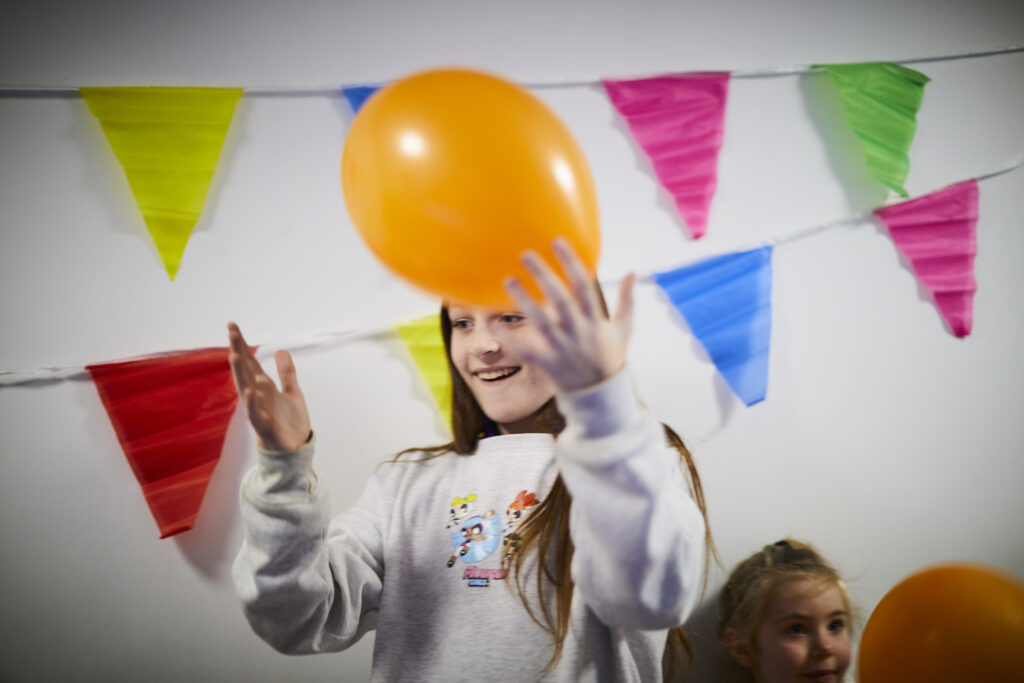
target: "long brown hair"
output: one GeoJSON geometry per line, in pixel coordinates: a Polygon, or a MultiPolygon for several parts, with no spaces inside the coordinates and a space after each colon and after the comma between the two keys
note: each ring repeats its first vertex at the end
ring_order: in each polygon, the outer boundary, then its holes
{"type": "MultiPolygon", "coordinates": [[[[533,620],[552,635],[554,642],[553,653],[544,671],[549,672],[560,659],[569,627],[571,605],[574,589],[570,569],[574,546],[569,530],[569,512],[572,498],[559,474],[546,496],[516,528],[519,540],[516,552],[504,556],[502,564],[514,578],[514,589],[533,620]],[[524,559],[536,552],[537,569],[533,577],[540,604],[538,612],[526,597],[526,586],[530,576],[524,568],[524,559]]],[[[468,456],[475,452],[479,439],[498,432],[498,425],[486,416],[456,368],[451,357],[452,325],[446,304],[441,306],[440,321],[451,381],[452,401],[451,421],[453,440],[440,446],[408,449],[400,454],[420,451],[430,458],[450,452],[468,456]]],[[[688,473],[689,489],[705,521],[705,586],[711,553],[715,552],[708,524],[704,493],[694,461],[681,438],[668,425],[663,425],[668,443],[678,451],[688,473]]],[[[684,678],[692,667],[694,652],[682,626],[669,630],[662,672],[666,680],[684,678]]],[[[564,426],[565,422],[552,397],[539,411],[537,422],[541,430],[557,435],[564,426]]],[[[606,309],[605,301],[598,287],[600,305],[606,309]]]]}

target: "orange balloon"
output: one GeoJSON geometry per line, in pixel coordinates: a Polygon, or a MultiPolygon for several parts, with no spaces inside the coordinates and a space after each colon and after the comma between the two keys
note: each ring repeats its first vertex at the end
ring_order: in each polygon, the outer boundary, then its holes
{"type": "Polygon", "coordinates": [[[1024,681],[1024,585],[1014,577],[995,569],[979,565],[944,565],[920,571],[899,583],[881,600],[868,620],[859,646],[857,679],[869,683],[889,683],[915,681],[934,683],[956,683],[990,681],[1024,681]]]}
{"type": "Polygon", "coordinates": [[[444,299],[483,305],[506,305],[509,300],[502,287],[503,278],[514,274],[536,296],[540,296],[518,259],[524,250],[534,249],[559,272],[550,246],[555,237],[564,236],[574,247],[593,277],[601,247],[595,187],[583,153],[565,126],[545,105],[521,87],[481,72],[451,69],[418,73],[385,87],[369,98],[353,121],[344,146],[341,173],[343,191],[351,219],[373,253],[401,277],[444,299]]]}

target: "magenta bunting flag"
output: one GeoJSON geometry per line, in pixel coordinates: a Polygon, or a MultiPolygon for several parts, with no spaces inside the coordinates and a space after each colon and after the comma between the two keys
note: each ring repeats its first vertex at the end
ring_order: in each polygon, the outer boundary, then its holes
{"type": "Polygon", "coordinates": [[[129,463],[137,479],[163,538],[192,529],[209,481],[219,460],[224,441],[238,398],[228,361],[228,349],[220,348],[148,359],[87,366],[129,463]]]}
{"type": "Polygon", "coordinates": [[[706,234],[710,204],[717,185],[717,162],[724,135],[724,118],[729,80],[729,72],[707,72],[622,81],[604,80],[603,84],[613,105],[626,120],[636,140],[650,159],[660,182],[671,194],[693,238],[699,238],[706,234]]]}
{"type": "Polygon", "coordinates": [[[976,252],[976,224],[978,217],[978,189],[976,180],[970,180],[913,200],[879,209],[874,212],[886,226],[897,248],[909,261],[920,282],[929,289],[940,312],[955,336],[964,337],[971,333],[973,297],[976,290],[974,272],[974,259],[976,252]]]}

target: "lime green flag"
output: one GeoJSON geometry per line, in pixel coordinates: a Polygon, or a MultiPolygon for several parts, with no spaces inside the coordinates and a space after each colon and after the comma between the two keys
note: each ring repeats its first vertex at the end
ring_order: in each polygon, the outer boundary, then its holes
{"type": "Polygon", "coordinates": [[[434,314],[398,324],[394,326],[407,348],[422,378],[426,381],[438,410],[445,425],[450,425],[451,406],[452,398],[448,365],[438,316],[434,314]]]}
{"type": "Polygon", "coordinates": [[[171,279],[175,278],[186,245],[203,206],[241,89],[145,87],[120,87],[116,88],[80,88],[81,93],[93,115],[98,119],[115,154],[124,168],[128,181],[159,255],[171,279]]]}
{"type": "Polygon", "coordinates": [[[897,64],[880,62],[847,64],[823,65],[839,93],[847,119],[861,142],[869,171],[877,179],[902,196],[909,196],[903,185],[909,172],[909,159],[907,155],[916,131],[916,114],[922,104],[924,85],[931,80],[921,73],[897,64]]]}

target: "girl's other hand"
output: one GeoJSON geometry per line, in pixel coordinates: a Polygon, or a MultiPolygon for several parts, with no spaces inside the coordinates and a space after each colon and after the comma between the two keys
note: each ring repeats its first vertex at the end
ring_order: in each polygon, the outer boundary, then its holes
{"type": "Polygon", "coordinates": [[[525,360],[535,364],[547,373],[561,391],[571,391],[594,385],[619,372],[625,365],[627,348],[632,328],[634,274],[630,273],[621,281],[617,309],[611,317],[603,311],[595,282],[588,276],[582,263],[569,244],[560,237],[553,244],[554,252],[568,280],[571,292],[536,252],[525,252],[522,261],[546,299],[546,306],[539,305],[515,278],[506,279],[505,288],[522,312],[537,328],[540,334],[537,344],[526,347],[507,337],[501,340],[525,360]]]}
{"type": "Polygon", "coordinates": [[[304,398],[298,384],[295,367],[289,352],[282,350],[276,352],[275,359],[281,386],[280,391],[255,358],[236,324],[228,323],[230,348],[229,360],[237,389],[245,407],[248,418],[257,435],[259,446],[265,450],[291,452],[298,450],[311,437],[311,422],[304,398]]]}

